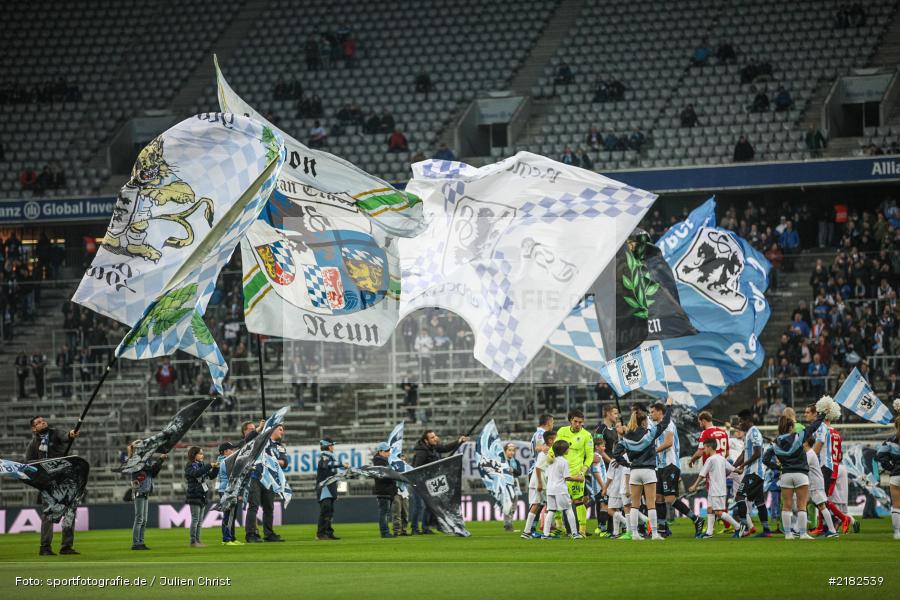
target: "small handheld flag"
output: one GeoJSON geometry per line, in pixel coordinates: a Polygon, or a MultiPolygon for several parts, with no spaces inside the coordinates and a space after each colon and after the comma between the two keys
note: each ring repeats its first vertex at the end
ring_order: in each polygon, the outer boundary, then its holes
{"type": "Polygon", "coordinates": [[[854,368],[840,388],[834,398],[837,403],[866,420],[880,424],[890,424],[892,417],[890,411],[878,398],[865,378],[854,368]]]}
{"type": "Polygon", "coordinates": [[[659,343],[646,344],[613,360],[606,363],[600,368],[600,374],[610,385],[618,396],[622,396],[632,390],[640,388],[651,383],[665,378],[665,370],[662,349],[659,343]]]}

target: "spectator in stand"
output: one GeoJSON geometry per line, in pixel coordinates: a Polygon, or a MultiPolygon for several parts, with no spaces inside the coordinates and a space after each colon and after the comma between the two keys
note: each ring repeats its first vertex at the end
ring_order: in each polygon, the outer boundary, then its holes
{"type": "Polygon", "coordinates": [[[749,162],[753,160],[755,155],[755,151],[745,135],[741,135],[734,148],[733,157],[733,162],[749,162]]]}
{"type": "Polygon", "coordinates": [[[866,13],[864,8],[859,2],[855,2],[850,8],[848,12],[848,23],[850,27],[861,27],[866,25],[866,13]]]}
{"type": "Polygon", "coordinates": [[[21,190],[38,192],[38,174],[32,169],[27,167],[22,170],[19,176],[19,181],[21,190]]]}
{"type": "Polygon", "coordinates": [[[594,150],[596,150],[601,146],[603,142],[601,133],[598,130],[596,126],[592,125],[589,130],[585,137],[585,142],[587,146],[594,150]]]}
{"type": "Polygon", "coordinates": [[[0,140],[0,162],[5,161],[6,158],[5,153],[5,149],[2,140],[0,140]]]}
{"type": "Polygon", "coordinates": [[[581,147],[576,157],[580,164],[578,165],[582,168],[589,170],[594,170],[594,162],[588,152],[585,148],[581,147]]]}
{"type": "Polygon", "coordinates": [[[705,37],[701,42],[701,44],[694,49],[691,60],[691,65],[698,67],[707,66],[711,52],[708,41],[705,37]]]}
{"type": "Polygon", "coordinates": [[[23,400],[28,398],[26,386],[26,382],[30,371],[30,365],[29,360],[25,352],[20,352],[16,358],[15,363],[17,382],[17,400],[23,400]]]}
{"type": "Polygon", "coordinates": [[[560,162],[567,165],[576,166],[580,166],[580,162],[570,146],[566,146],[565,149],[560,158],[560,162]]]}
{"type": "Polygon", "coordinates": [[[778,420],[783,414],[786,408],[783,398],[776,398],[773,404],[769,408],[767,414],[767,420],[770,422],[777,422],[778,420]]]}
{"type": "Polygon", "coordinates": [[[403,404],[406,411],[408,422],[420,423],[419,415],[418,392],[418,384],[413,373],[408,371],[404,380],[400,385],[404,395],[403,404]]]}
{"type": "Polygon", "coordinates": [[[387,109],[383,109],[379,119],[378,132],[384,134],[391,134],[395,130],[396,126],[395,120],[391,113],[387,109]]]}
{"type": "Polygon", "coordinates": [[[810,153],[810,157],[817,158],[822,156],[822,150],[827,147],[827,142],[821,131],[815,125],[811,124],[808,129],[805,138],[806,146],[810,153]]]}
{"type": "Polygon", "coordinates": [[[568,85],[574,82],[574,75],[569,65],[565,62],[561,62],[557,67],[554,79],[554,96],[555,94],[555,85],[568,85]]]}
{"type": "Polygon", "coordinates": [[[780,271],[784,257],[783,253],[776,243],[772,243],[765,253],[765,257],[769,260],[772,266],[769,288],[773,290],[777,289],[778,279],[778,274],[780,271]]]}
{"type": "Polygon", "coordinates": [[[425,94],[427,100],[427,98],[429,93],[435,91],[434,85],[428,73],[423,70],[419,72],[414,81],[415,89],[416,93],[420,93],[425,94]]]}
{"type": "Polygon", "coordinates": [[[885,383],[883,397],[890,399],[900,397],[900,380],[898,380],[896,372],[892,371],[889,375],[888,379],[885,383]]]}
{"type": "Polygon", "coordinates": [[[785,270],[792,271],[793,265],[789,257],[800,252],[800,240],[798,232],[794,229],[792,220],[786,220],[784,229],[779,236],[778,244],[782,249],[785,255],[785,270]]]}
{"type": "Polygon", "coordinates": [[[313,127],[310,129],[309,133],[308,146],[312,148],[321,148],[327,145],[327,133],[324,127],[322,126],[320,121],[316,120],[313,127]]]}
{"type": "Polygon", "coordinates": [[[616,151],[622,149],[624,149],[620,140],[613,132],[606,132],[604,139],[604,150],[609,151],[616,151]]]}
{"type": "Polygon", "coordinates": [[[309,35],[304,45],[304,51],[307,70],[312,71],[318,71],[321,65],[320,46],[314,35],[309,35]]]}
{"type": "Polygon", "coordinates": [[[770,105],[770,101],[768,96],[763,89],[758,89],[752,103],[749,108],[749,112],[761,113],[769,111],[770,105]]]}
{"type": "Polygon", "coordinates": [[[719,64],[732,64],[736,62],[736,54],[734,49],[730,42],[726,41],[721,41],[716,52],[716,56],[719,64]]]}
{"type": "Polygon", "coordinates": [[[178,374],[174,365],[172,365],[169,356],[164,356],[162,362],[157,368],[155,375],[155,379],[158,385],[159,391],[159,395],[166,397],[175,395],[176,391],[175,383],[178,379],[178,374]]]}
{"type": "Polygon", "coordinates": [[[779,86],[776,92],[774,100],[775,110],[777,112],[782,112],[790,110],[793,107],[794,103],[790,93],[782,86],[779,86]]]}
{"type": "Polygon", "coordinates": [[[441,143],[438,150],[433,154],[432,158],[436,160],[455,161],[456,157],[453,151],[448,147],[446,143],[441,143]]]}
{"type": "Polygon", "coordinates": [[[429,383],[431,380],[431,353],[434,347],[434,343],[427,328],[422,328],[419,331],[414,343],[414,349],[418,356],[420,373],[420,380],[424,383],[429,383]]]}
{"type": "Polygon", "coordinates": [[[610,93],[609,84],[605,79],[600,79],[596,84],[595,91],[592,102],[597,103],[602,103],[610,101],[610,93]]]}
{"type": "Polygon", "coordinates": [[[791,378],[794,376],[794,370],[787,358],[782,358],[778,370],[777,376],[782,390],[781,397],[785,403],[792,402],[793,397],[792,392],[791,378]]]}
{"type": "Polygon", "coordinates": [[[806,375],[811,378],[810,383],[811,394],[813,398],[820,398],[825,392],[825,381],[824,377],[828,374],[828,369],[826,365],[822,363],[819,353],[814,353],[812,362],[807,367],[806,375]]]}
{"type": "Polygon", "coordinates": [[[407,138],[398,128],[395,128],[387,140],[388,152],[405,152],[409,150],[407,138]]]}
{"type": "Polygon", "coordinates": [[[640,152],[646,140],[646,137],[640,127],[635,127],[632,133],[629,137],[628,141],[628,145],[630,149],[635,151],[640,152]]]}
{"type": "Polygon", "coordinates": [[[680,117],[681,127],[694,127],[700,125],[700,122],[692,104],[687,104],[681,112],[680,117]]]}
{"type": "Polygon", "coordinates": [[[346,68],[353,68],[355,63],[355,59],[357,48],[357,44],[352,35],[348,33],[341,44],[342,54],[346,68]]]}
{"type": "Polygon", "coordinates": [[[45,396],[45,383],[47,360],[46,356],[38,350],[35,350],[31,357],[31,369],[35,382],[35,392],[38,399],[43,400],[45,396]]]}

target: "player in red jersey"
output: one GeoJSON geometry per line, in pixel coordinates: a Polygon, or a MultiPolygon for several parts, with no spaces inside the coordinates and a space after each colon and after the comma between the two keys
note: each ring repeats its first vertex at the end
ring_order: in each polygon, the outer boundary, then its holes
{"type": "Polygon", "coordinates": [[[704,442],[708,439],[713,439],[717,442],[716,453],[723,456],[727,460],[729,456],[729,440],[727,432],[723,429],[714,426],[712,416],[709,411],[701,411],[698,416],[698,420],[700,425],[703,430],[699,438],[699,444],[698,449],[690,459],[690,466],[694,465],[702,455],[704,464],[707,459],[703,453],[704,442]]]}

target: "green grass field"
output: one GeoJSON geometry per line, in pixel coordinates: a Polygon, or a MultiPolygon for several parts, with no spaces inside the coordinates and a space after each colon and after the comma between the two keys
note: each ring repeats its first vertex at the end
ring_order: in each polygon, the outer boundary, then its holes
{"type": "Polygon", "coordinates": [[[786,541],[782,538],[733,540],[725,536],[701,542],[692,538],[693,528],[682,519],[671,538],[662,542],[611,541],[593,537],[583,540],[521,540],[517,534],[503,533],[500,523],[472,523],[472,538],[464,539],[440,535],[381,540],[376,525],[337,525],[338,542],[315,542],[313,526],[285,526],[278,528],[286,543],[222,547],[216,529],[203,530],[205,549],[189,548],[187,530],[148,530],[146,540],[151,552],[130,551],[130,529],[77,533],[76,546],[81,556],[38,557],[38,534],[0,536],[0,598],[62,598],[227,597],[255,592],[286,598],[336,599],[389,598],[523,598],[573,596],[583,587],[583,597],[677,598],[897,598],[900,593],[900,542],[892,540],[889,519],[863,522],[863,532],[836,540],[786,541]],[[16,587],[15,577],[41,578],[100,577],[146,578],[149,584],[139,587],[16,587]],[[231,587],[161,586],[160,577],[204,577],[232,577],[231,587]],[[881,587],[829,587],[829,576],[881,576],[885,581],[881,587]]]}

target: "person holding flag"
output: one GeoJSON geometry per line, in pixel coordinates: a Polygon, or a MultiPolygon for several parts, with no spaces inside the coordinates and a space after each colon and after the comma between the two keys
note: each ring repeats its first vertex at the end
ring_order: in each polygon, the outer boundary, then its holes
{"type": "MultiPolygon", "coordinates": [[[[900,540],[900,416],[893,418],[894,435],[884,442],[878,449],[876,456],[879,463],[884,470],[890,474],[890,489],[892,505],[891,516],[894,540],[900,540]]],[[[895,399],[893,403],[894,412],[900,413],[900,399],[895,399]]]]}
{"type": "MultiPolygon", "coordinates": [[[[375,479],[373,492],[377,499],[379,514],[379,525],[380,533],[382,538],[392,538],[397,536],[397,533],[392,534],[390,530],[389,525],[392,520],[391,507],[392,500],[397,493],[397,483],[393,479],[383,478],[375,479]]],[[[380,442],[376,446],[372,465],[388,468],[390,467],[389,461],[391,450],[390,445],[386,442],[380,442]]]]}
{"type": "MultiPolygon", "coordinates": [[[[32,437],[25,452],[25,460],[29,463],[47,459],[66,456],[70,441],[76,439],[81,431],[71,430],[66,433],[50,426],[46,419],[41,416],[34,416],[30,422],[32,437]]],[[[44,510],[41,517],[40,556],[55,555],[51,548],[53,537],[53,521],[44,510]]],[[[59,555],[76,555],[80,553],[73,549],[74,539],[74,524],[63,521],[62,540],[59,555]]]]}
{"type": "Polygon", "coordinates": [[[652,530],[652,539],[657,540],[665,539],[658,532],[658,516],[656,507],[656,454],[655,441],[664,434],[671,421],[673,399],[669,397],[666,402],[666,409],[663,417],[658,423],[650,421],[646,410],[640,403],[633,406],[626,433],[614,449],[614,456],[617,460],[627,452],[631,465],[629,484],[632,509],[629,514],[630,526],[634,539],[643,539],[636,533],[638,528],[638,514],[642,495],[648,508],[649,523],[652,530]]]}
{"type": "MultiPolygon", "coordinates": [[[[590,469],[593,464],[593,436],[584,428],[585,414],[580,410],[574,409],[568,413],[569,426],[560,427],[557,433],[557,442],[562,441],[567,442],[568,448],[565,458],[569,464],[569,471],[574,479],[567,479],[566,484],[575,509],[576,520],[578,527],[582,532],[586,530],[587,516],[587,510],[584,504],[585,494],[584,476],[590,469]],[[580,480],[576,479],[577,476],[581,476],[580,480]]],[[[550,457],[555,458],[551,449],[550,457]]],[[[573,534],[578,532],[572,530],[573,534]]]]}
{"type": "Polygon", "coordinates": [[[334,534],[334,530],[332,526],[334,513],[334,506],[337,496],[337,479],[326,485],[321,485],[325,480],[338,474],[339,468],[349,469],[349,465],[340,463],[334,454],[334,442],[326,438],[319,441],[321,451],[316,474],[316,485],[320,510],[317,529],[316,539],[320,541],[339,540],[334,534]]]}
{"type": "MultiPolygon", "coordinates": [[[[152,458],[139,470],[131,474],[132,495],[135,512],[133,525],[132,550],[150,550],[144,543],[144,536],[146,524],[148,520],[149,497],[153,489],[153,480],[158,474],[163,464],[168,458],[168,454],[162,454],[157,458],[152,458]]],[[[127,446],[127,455],[129,459],[133,456],[135,441],[127,446]]]]}

